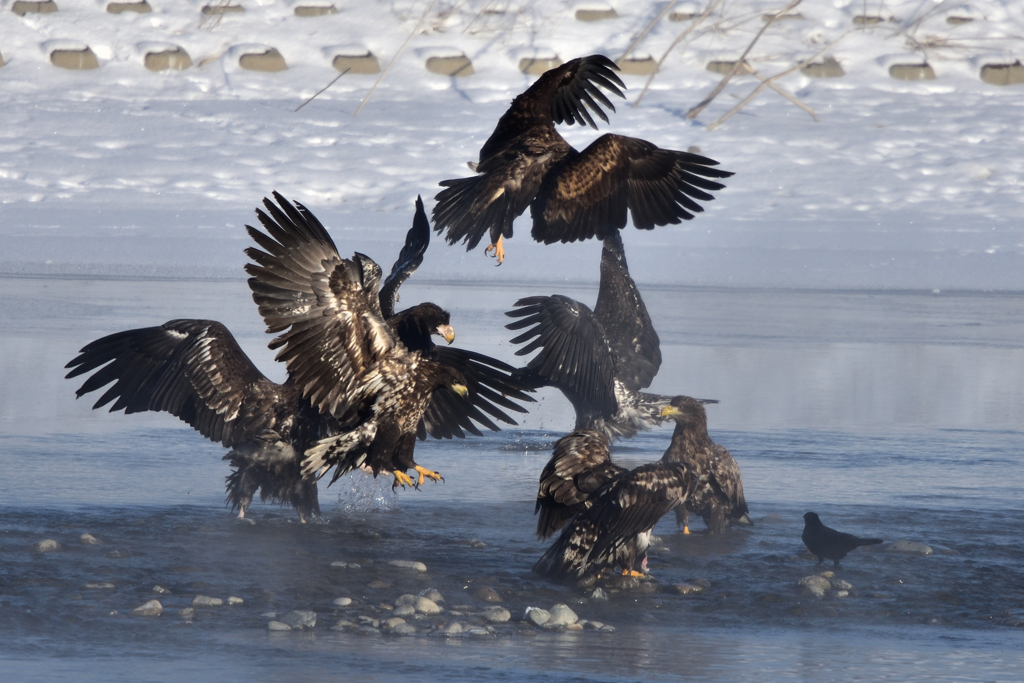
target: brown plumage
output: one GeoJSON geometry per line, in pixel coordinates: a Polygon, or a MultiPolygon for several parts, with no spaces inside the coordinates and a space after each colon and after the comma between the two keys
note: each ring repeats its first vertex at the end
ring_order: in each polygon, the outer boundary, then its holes
{"type": "Polygon", "coordinates": [[[534,85],[515,98],[481,150],[474,177],[442,181],[433,214],[437,232],[447,230],[446,239],[451,245],[461,240],[472,250],[487,232],[500,263],[503,257],[502,238],[512,237],[512,222],[530,206],[535,240],[546,243],[576,241],[596,236],[603,239],[626,224],[628,210],[632,212],[635,226],[642,229],[679,222],[704,209],[696,202],[713,200],[711,192],[724,186],[708,178],[726,178],[733,174],[713,168],[718,162],[699,155],[663,149],[643,140],[608,134],[599,138],[581,152],[574,150],[555,129],[555,123],[586,123],[596,128],[588,108],[607,122],[602,107],[615,110],[601,89],[622,97],[623,82],[614,74],[615,63],[600,54],[572,60],[543,74],[534,85]]]}
{"type": "Polygon", "coordinates": [[[700,401],[688,397],[680,396],[672,399],[671,404],[663,409],[662,414],[675,420],[676,424],[671,445],[662,458],[664,462],[683,463],[697,478],[697,485],[682,507],[676,508],[677,522],[688,534],[688,516],[690,512],[700,515],[707,526],[709,533],[720,533],[730,524],[751,525],[738,464],[725,448],[713,442],[708,434],[706,412],[700,401]]]}

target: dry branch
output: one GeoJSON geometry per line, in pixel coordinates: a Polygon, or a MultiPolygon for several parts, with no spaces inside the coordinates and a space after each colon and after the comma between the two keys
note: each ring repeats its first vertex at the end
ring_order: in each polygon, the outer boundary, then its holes
{"type": "Polygon", "coordinates": [[[620,57],[619,61],[625,59],[661,19],[674,7],[678,0],[672,0],[663,9],[631,43],[620,57]]]}

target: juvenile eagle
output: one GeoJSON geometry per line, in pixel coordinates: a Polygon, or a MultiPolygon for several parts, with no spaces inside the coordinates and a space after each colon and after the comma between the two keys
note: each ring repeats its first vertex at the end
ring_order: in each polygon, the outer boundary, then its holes
{"type": "Polygon", "coordinates": [[[817,556],[819,566],[826,558],[833,560],[834,566],[839,567],[840,560],[857,547],[880,544],[884,540],[873,538],[861,538],[848,533],[840,532],[824,525],[817,514],[813,512],[808,512],[804,514],[805,526],[802,535],[802,540],[808,549],[817,556]]]}
{"type": "Polygon", "coordinates": [[[594,311],[580,302],[560,295],[521,298],[506,316],[520,319],[506,325],[509,330],[529,329],[511,340],[515,345],[529,342],[515,353],[520,356],[539,351],[515,376],[523,383],[534,387],[551,386],[560,390],[573,405],[576,416],[575,429],[595,429],[611,437],[632,437],[640,430],[647,430],[663,421],[661,409],[669,404],[672,397],[641,392],[651,384],[661,365],[660,341],[639,291],[629,273],[620,233],[613,231],[604,239],[600,269],[600,286],[594,311]]]}
{"type": "Polygon", "coordinates": [[[489,233],[488,254],[493,250],[500,265],[504,257],[503,239],[512,237],[514,220],[530,206],[533,221],[532,236],[538,243],[571,242],[596,237],[602,239],[624,227],[630,211],[636,228],[646,229],[687,220],[704,209],[697,201],[712,201],[711,192],[725,187],[711,178],[726,178],[733,174],[714,168],[718,162],[696,154],[662,149],[644,140],[611,134],[601,136],[580,153],[569,145],[556,130],[555,123],[596,125],[590,111],[607,122],[602,106],[614,111],[614,107],[601,89],[622,97],[625,86],[614,72],[618,67],[603,54],[574,59],[545,73],[527,90],[515,98],[480,151],[474,177],[444,180],[433,211],[436,231],[445,231],[448,244],[462,240],[470,251],[489,233]]]}

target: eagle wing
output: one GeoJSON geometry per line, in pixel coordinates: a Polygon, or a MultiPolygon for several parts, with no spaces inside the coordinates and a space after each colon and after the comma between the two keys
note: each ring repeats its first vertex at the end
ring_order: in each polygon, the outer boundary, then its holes
{"type": "Polygon", "coordinates": [[[383,318],[387,319],[393,316],[395,312],[395,304],[399,301],[398,289],[421,264],[430,240],[430,227],[421,197],[417,196],[415,204],[415,214],[412,226],[407,233],[405,243],[386,280],[380,290],[379,297],[383,318]]]}
{"type": "Polygon", "coordinates": [[[113,383],[92,407],[97,409],[113,402],[110,412],[123,409],[126,413],[161,410],[176,416],[210,439],[231,447],[274,427],[274,406],[283,399],[281,386],[267,379],[253,364],[224,325],[210,320],[172,320],[160,326],[119,332],[91,342],[66,367],[71,369],[66,378],[73,378],[96,370],[75,393],[79,397],[113,383]]]}
{"type": "Polygon", "coordinates": [[[418,428],[419,437],[424,440],[428,434],[434,438],[464,438],[466,432],[480,436],[479,425],[493,431],[500,430],[491,418],[513,425],[518,423],[502,409],[523,413],[528,411],[514,401],[535,402],[525,391],[526,387],[512,378],[513,367],[496,359],[472,351],[449,347],[436,347],[431,356],[433,360],[459,370],[465,378],[469,396],[463,398],[447,387],[441,387],[434,392],[418,428]]]}
{"type": "Polygon", "coordinates": [[[737,462],[725,448],[716,443],[713,447],[712,463],[711,467],[714,484],[718,489],[723,500],[727,502],[731,511],[740,510],[746,512],[747,506],[743,489],[741,473],[737,462]]]}
{"type": "Polygon", "coordinates": [[[516,355],[526,355],[540,349],[539,353],[530,360],[526,368],[534,372],[547,383],[569,389],[605,415],[615,413],[617,404],[614,392],[615,364],[612,350],[605,339],[604,332],[590,309],[581,303],[560,295],[544,297],[527,297],[515,302],[516,310],[505,312],[508,317],[521,318],[505,326],[512,330],[531,328],[511,340],[515,345],[529,341],[526,346],[516,351],[516,355]]]}
{"type": "Polygon", "coordinates": [[[589,507],[592,495],[606,483],[627,470],[611,462],[609,438],[601,432],[589,429],[576,431],[562,438],[555,444],[552,457],[544,468],[540,476],[535,512],[539,514],[537,532],[539,538],[547,538],[566,524],[573,516],[589,507]]]}
{"type": "Polygon", "coordinates": [[[704,208],[696,201],[712,201],[711,191],[722,189],[724,185],[709,178],[726,178],[733,174],[716,168],[718,162],[696,154],[662,149],[644,140],[606,133],[580,153],[571,154],[558,166],[549,172],[531,205],[533,223],[532,234],[535,240],[546,244],[578,241],[596,236],[603,239],[612,231],[626,226],[627,209],[632,213],[633,225],[642,230],[690,219],[704,208]]]}
{"type": "Polygon", "coordinates": [[[396,338],[374,309],[363,285],[366,257],[359,263],[341,258],[327,232],[311,212],[299,203],[292,204],[275,191],[276,205],[265,198],[266,212],[256,210],[267,235],[248,225],[249,234],[263,250],[249,247],[245,252],[254,262],[245,267],[250,276],[249,285],[269,333],[283,332],[270,343],[271,349],[280,349],[276,358],[284,362],[302,394],[320,411],[341,418],[362,399],[373,370],[384,357],[401,352],[396,338]]]}

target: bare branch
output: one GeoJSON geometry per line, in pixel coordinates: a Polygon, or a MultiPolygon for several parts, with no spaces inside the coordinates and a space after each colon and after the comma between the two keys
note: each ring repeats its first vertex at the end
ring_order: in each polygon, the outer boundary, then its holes
{"type": "Polygon", "coordinates": [[[674,7],[678,0],[671,0],[666,6],[647,26],[633,41],[627,48],[624,53],[620,56],[619,61],[625,59],[662,18],[674,7]]]}
{"type": "Polygon", "coordinates": [[[344,75],[350,71],[351,67],[344,70],[324,87],[297,107],[294,111],[295,113],[305,106],[319,95],[326,90],[344,75]]]}

